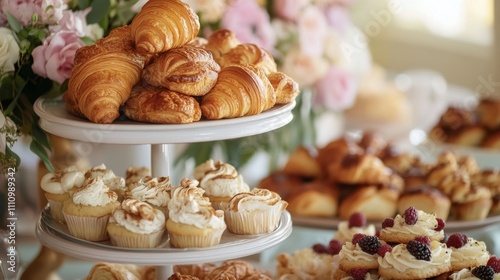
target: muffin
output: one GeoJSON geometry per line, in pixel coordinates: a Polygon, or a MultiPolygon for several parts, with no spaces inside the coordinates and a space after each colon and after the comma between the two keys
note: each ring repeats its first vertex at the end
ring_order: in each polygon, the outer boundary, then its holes
{"type": "Polygon", "coordinates": [[[125,199],[119,208],[115,209],[108,222],[107,229],[112,244],[116,246],[131,248],[154,248],[160,244],[165,228],[165,217],[162,211],[153,207],[149,204],[135,199],[125,199]]]}
{"type": "Polygon", "coordinates": [[[140,179],[136,182],[127,185],[127,189],[124,194],[124,198],[132,198],[141,201],[146,202],[163,212],[166,220],[168,217],[168,203],[170,200],[170,192],[172,188],[169,177],[153,177],[147,176],[140,179]]]}
{"type": "Polygon", "coordinates": [[[85,178],[92,178],[101,177],[105,185],[111,190],[117,193],[119,202],[123,199],[123,195],[126,186],[124,178],[116,175],[112,170],[107,168],[104,164],[100,164],[88,170],[85,174],[85,178]]]}
{"type": "Polygon", "coordinates": [[[250,189],[248,185],[244,182],[243,178],[232,165],[218,161],[214,162],[211,158],[209,160],[201,164],[194,169],[194,179],[199,180],[199,186],[205,191],[204,195],[207,196],[215,209],[221,209],[220,205],[223,202],[228,202],[231,197],[240,192],[248,192],[250,189]]]}
{"type": "Polygon", "coordinates": [[[64,224],[65,220],[62,211],[64,201],[70,199],[72,191],[82,186],[85,179],[84,174],[75,167],[71,166],[54,173],[48,173],[43,176],[40,183],[41,188],[44,192],[50,206],[50,212],[53,219],[64,224]]]}
{"type": "Polygon", "coordinates": [[[478,241],[473,238],[469,237],[464,234],[458,233],[454,233],[448,237],[446,243],[447,247],[451,249],[451,267],[453,271],[458,271],[464,268],[474,267],[482,265],[486,265],[490,257],[490,255],[486,248],[486,244],[482,241],[478,241]]]}
{"type": "Polygon", "coordinates": [[[63,210],[63,214],[67,224],[69,232],[72,236],[89,241],[101,241],[109,239],[106,228],[108,223],[108,220],[112,213],[120,204],[117,200],[118,196],[116,192],[112,191],[106,186],[101,177],[86,179],[82,187],[76,190],[73,194],[72,198],[64,202],[63,210]]]}
{"type": "Polygon", "coordinates": [[[492,206],[493,202],[490,190],[486,187],[473,184],[468,192],[452,201],[452,212],[457,220],[466,221],[474,221],[481,220],[486,218],[492,206]]]}
{"type": "Polygon", "coordinates": [[[186,178],[181,181],[180,186],[173,188],[171,192],[171,199],[168,204],[169,212],[169,218],[167,219],[166,226],[170,239],[170,243],[172,247],[181,248],[187,248],[208,247],[218,245],[220,242],[222,234],[226,229],[226,225],[224,221],[224,212],[221,210],[216,210],[212,207],[208,198],[203,195],[204,190],[198,186],[198,181],[186,178]]]}
{"type": "Polygon", "coordinates": [[[226,224],[229,231],[236,234],[244,234],[242,235],[268,233],[274,231],[279,225],[281,214],[287,207],[288,203],[282,199],[278,194],[267,189],[254,188],[249,192],[241,192],[232,197],[228,203],[222,205],[224,210],[226,224]]]}

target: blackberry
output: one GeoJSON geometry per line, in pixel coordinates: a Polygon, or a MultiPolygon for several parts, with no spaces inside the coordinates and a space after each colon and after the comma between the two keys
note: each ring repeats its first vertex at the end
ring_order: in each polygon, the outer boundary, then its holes
{"type": "Polygon", "coordinates": [[[440,218],[436,218],[437,224],[436,229],[435,227],[435,231],[440,231],[444,229],[446,224],[444,220],[440,218]]]}
{"type": "Polygon", "coordinates": [[[414,240],[412,240],[408,242],[406,246],[409,253],[413,256],[418,260],[422,260],[429,261],[431,260],[431,251],[429,247],[425,244],[421,242],[414,240]]]}
{"type": "Polygon", "coordinates": [[[352,268],[351,270],[350,268],[350,273],[349,273],[351,277],[355,280],[364,280],[365,278],[365,276],[368,272],[368,270],[363,268],[352,268]]]}
{"type": "Polygon", "coordinates": [[[382,224],[382,228],[393,227],[394,223],[394,219],[392,218],[387,218],[383,220],[382,224]]]}
{"type": "Polygon", "coordinates": [[[495,272],[492,267],[483,265],[477,267],[472,269],[472,274],[482,280],[493,280],[494,278],[495,272]]]}
{"type": "Polygon", "coordinates": [[[417,209],[412,206],[410,206],[410,207],[406,209],[403,215],[404,219],[406,224],[411,225],[415,225],[418,220],[418,213],[417,209]]]}
{"type": "Polygon", "coordinates": [[[358,241],[358,243],[361,249],[365,252],[369,254],[376,254],[378,249],[381,245],[381,244],[379,240],[376,236],[365,236],[358,241]]]}
{"type": "Polygon", "coordinates": [[[498,258],[495,256],[491,256],[487,263],[488,266],[492,267],[495,272],[496,273],[500,273],[500,258],[498,258]]]}
{"type": "Polygon", "coordinates": [[[350,215],[348,222],[348,227],[350,228],[354,227],[358,227],[362,228],[365,227],[366,223],[366,217],[364,213],[360,212],[356,212],[350,215]]]}

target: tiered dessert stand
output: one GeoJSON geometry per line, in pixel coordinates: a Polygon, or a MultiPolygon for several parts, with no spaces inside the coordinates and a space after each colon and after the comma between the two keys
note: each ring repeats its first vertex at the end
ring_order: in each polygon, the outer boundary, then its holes
{"type": "MultiPolygon", "coordinates": [[[[192,143],[236,138],[260,134],[277,129],[289,123],[294,118],[291,111],[296,103],[277,106],[258,115],[239,118],[211,121],[201,121],[189,124],[169,125],[150,124],[133,122],[125,119],[120,119],[111,124],[97,124],[72,116],[66,112],[62,99],[45,99],[41,98],[34,104],[34,110],[40,117],[40,126],[49,133],[65,138],[94,143],[121,144],[151,144],[151,167],[152,175],[156,177],[165,176],[170,176],[168,145],[178,143],[192,143]]],[[[247,256],[258,253],[275,245],[286,239],[291,234],[292,226],[290,214],[286,211],[282,213],[280,224],[276,230],[271,233],[251,236],[235,235],[227,232],[223,234],[220,245],[208,248],[178,249],[170,248],[166,239],[159,248],[147,249],[132,249],[116,247],[104,242],[90,242],[70,236],[64,226],[51,219],[48,209],[42,212],[36,228],[36,234],[42,245],[66,255],[88,260],[118,263],[130,263],[140,265],[157,265],[157,279],[167,279],[173,272],[173,265],[223,261],[247,256]]]]}

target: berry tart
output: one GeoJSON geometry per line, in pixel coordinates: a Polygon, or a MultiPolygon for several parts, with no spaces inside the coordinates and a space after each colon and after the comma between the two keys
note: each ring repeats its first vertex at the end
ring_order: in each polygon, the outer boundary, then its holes
{"type": "Polygon", "coordinates": [[[362,212],[355,212],[349,217],[348,221],[342,221],[338,224],[338,228],[334,236],[334,239],[338,240],[344,243],[352,240],[353,236],[358,233],[361,233],[367,235],[375,235],[376,231],[374,224],[367,224],[366,215],[362,212]]]}
{"type": "Polygon", "coordinates": [[[448,238],[446,242],[447,247],[452,250],[451,259],[451,266],[453,271],[458,271],[465,268],[474,267],[484,265],[486,265],[490,257],[489,253],[484,242],[476,240],[463,234],[459,233],[452,233],[448,238]]]}
{"type": "Polygon", "coordinates": [[[344,244],[341,251],[339,253],[340,260],[339,263],[339,268],[346,272],[352,269],[357,268],[361,268],[369,270],[378,268],[378,262],[377,260],[379,256],[378,252],[379,248],[383,245],[377,236],[371,235],[366,235],[359,233],[355,234],[351,241],[344,244]]]}
{"type": "Polygon", "coordinates": [[[459,280],[476,280],[474,279],[483,280],[500,280],[500,259],[495,256],[491,256],[486,264],[468,268],[464,268],[451,274],[448,279],[459,280]]]}

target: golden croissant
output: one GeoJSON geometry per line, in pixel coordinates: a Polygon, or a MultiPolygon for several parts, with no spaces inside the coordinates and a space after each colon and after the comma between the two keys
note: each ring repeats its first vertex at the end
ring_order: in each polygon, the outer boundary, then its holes
{"type": "Polygon", "coordinates": [[[95,123],[112,123],[120,114],[119,110],[121,105],[123,105],[130,95],[131,89],[140,79],[147,57],[136,53],[127,27],[121,27],[118,31],[109,35],[111,37],[106,39],[97,41],[94,45],[80,48],[75,55],[75,59],[76,63],[71,73],[68,86],[68,90],[63,97],[67,111],[75,115],[86,118],[95,123]]]}
{"type": "Polygon", "coordinates": [[[247,43],[245,44],[240,44],[231,49],[226,53],[221,56],[218,61],[222,68],[232,64],[249,64],[263,70],[266,75],[277,71],[277,65],[274,59],[269,52],[262,48],[254,44],[247,43]]]}
{"type": "Polygon", "coordinates": [[[143,79],[149,84],[154,86],[163,87],[181,93],[192,96],[203,96],[215,85],[220,67],[213,59],[211,53],[204,49],[187,45],[172,49],[159,55],[153,62],[147,65],[143,73],[143,79]]]}
{"type": "Polygon", "coordinates": [[[288,76],[282,72],[277,72],[271,73],[267,76],[273,87],[275,91],[276,97],[276,104],[285,104],[293,102],[300,92],[298,83],[288,76]]]}
{"type": "Polygon", "coordinates": [[[222,69],[219,73],[219,77],[215,85],[210,92],[203,96],[201,103],[201,108],[203,115],[208,119],[213,119],[232,118],[258,114],[274,106],[276,99],[272,85],[262,71],[247,65],[232,65],[222,69]]]}
{"type": "Polygon", "coordinates": [[[225,29],[220,29],[215,31],[208,36],[207,41],[204,47],[211,52],[215,61],[220,64],[219,58],[224,54],[228,52],[235,47],[241,43],[236,37],[236,36],[231,30],[225,29]]]}
{"type": "Polygon", "coordinates": [[[189,5],[179,0],[150,0],[143,6],[141,10],[133,19],[131,23],[131,33],[136,45],[137,50],[144,53],[157,54],[168,50],[172,48],[182,46],[189,42],[197,36],[200,28],[199,18],[189,5]]]}

